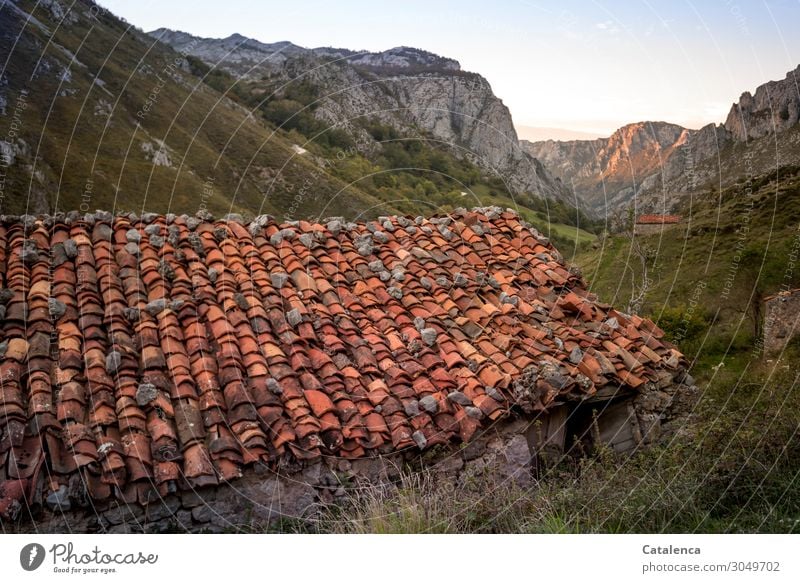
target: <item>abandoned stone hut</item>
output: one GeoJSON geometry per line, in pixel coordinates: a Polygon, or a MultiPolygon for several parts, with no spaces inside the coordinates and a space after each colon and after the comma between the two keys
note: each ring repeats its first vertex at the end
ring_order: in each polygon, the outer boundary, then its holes
{"type": "Polygon", "coordinates": [[[245,223],[236,215],[218,221],[182,216],[92,214],[0,218],[0,517],[3,529],[51,531],[211,530],[312,511],[316,503],[347,494],[345,484],[389,482],[404,462],[434,450],[431,463],[453,479],[474,466],[527,484],[545,458],[603,442],[621,452],[655,440],[674,417],[674,405],[692,384],[684,359],[652,322],[599,302],[546,239],[513,212],[485,208],[429,218],[385,217],[369,222],[279,223],[267,216],[245,223]]]}

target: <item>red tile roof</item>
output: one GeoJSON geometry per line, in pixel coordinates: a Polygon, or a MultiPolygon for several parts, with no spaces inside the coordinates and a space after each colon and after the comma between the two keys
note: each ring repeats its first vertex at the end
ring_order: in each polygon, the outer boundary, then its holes
{"type": "Polygon", "coordinates": [[[679,223],[681,219],[681,215],[669,215],[649,214],[647,215],[641,215],[636,219],[636,224],[675,224],[679,223]]]}
{"type": "Polygon", "coordinates": [[[365,223],[283,223],[260,217],[249,224],[147,215],[147,221],[103,214],[72,220],[7,220],[0,227],[0,379],[0,515],[36,492],[42,476],[45,495],[82,482],[93,499],[145,500],[154,486],[160,493],[232,480],[249,464],[330,455],[352,458],[470,439],[478,429],[514,409],[539,412],[560,401],[585,399],[606,383],[632,389],[677,373],[684,360],[653,323],[598,302],[549,242],[508,210],[484,209],[431,219],[396,217],[365,223]]]}

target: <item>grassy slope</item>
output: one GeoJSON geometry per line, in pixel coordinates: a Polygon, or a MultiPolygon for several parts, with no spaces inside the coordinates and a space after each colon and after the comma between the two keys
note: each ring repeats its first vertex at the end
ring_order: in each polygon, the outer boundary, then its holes
{"type": "MultiPolygon", "coordinates": [[[[78,209],[89,178],[93,180],[90,208],[117,208],[156,211],[195,212],[203,202],[214,213],[237,211],[285,213],[305,184],[308,192],[296,206],[294,214],[311,214],[331,202],[327,215],[368,209],[379,201],[320,170],[313,160],[293,155],[290,141],[279,135],[185,71],[166,74],[164,69],[177,55],[107,13],[90,19],[85,2],[72,11],[80,16],[75,22],[61,25],[45,10],[31,1],[19,4],[51,29],[52,36],[30,24],[9,60],[10,97],[27,87],[29,96],[21,133],[34,152],[41,140],[39,169],[45,172],[46,182],[43,186],[51,209],[78,209]],[[154,166],[142,152],[141,143],[165,140],[174,168],[154,166]],[[166,79],[145,119],[137,117],[152,91],[159,86],[159,78],[166,79]],[[113,106],[113,116],[96,115],[95,108],[101,99],[113,106]],[[44,65],[30,78],[44,46],[44,65]],[[85,67],[71,61],[61,47],[67,47],[85,67]],[[69,68],[72,80],[61,84],[62,68],[69,68]],[[106,90],[94,83],[95,74],[106,90]],[[61,96],[64,89],[75,93],[61,96]],[[282,169],[274,181],[275,169],[282,169]]],[[[18,163],[6,188],[5,212],[25,210],[31,177],[18,163]]],[[[11,118],[0,118],[3,131],[11,118]]],[[[21,20],[12,21],[19,28],[21,20]]]]}

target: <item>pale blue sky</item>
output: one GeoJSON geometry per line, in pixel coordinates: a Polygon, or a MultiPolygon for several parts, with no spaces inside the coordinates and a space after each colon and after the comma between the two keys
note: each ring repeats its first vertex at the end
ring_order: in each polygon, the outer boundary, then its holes
{"type": "Polygon", "coordinates": [[[608,1],[589,2],[572,0],[545,1],[501,0],[495,2],[414,0],[269,1],[151,0],[100,0],[100,4],[146,31],[163,26],[207,37],[224,37],[236,32],[266,42],[288,40],[305,47],[331,46],[378,51],[401,45],[415,46],[459,60],[464,69],[481,73],[510,109],[517,125],[544,126],[607,134],[625,123],[644,120],[664,120],[695,128],[712,121],[723,122],[731,103],[743,92],[771,79],[781,79],[800,63],[800,0],[608,1]]]}

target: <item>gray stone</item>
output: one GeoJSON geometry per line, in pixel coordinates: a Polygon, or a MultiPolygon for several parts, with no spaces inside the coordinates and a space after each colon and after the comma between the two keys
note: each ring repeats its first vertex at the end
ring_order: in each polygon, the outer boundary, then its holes
{"type": "Polygon", "coordinates": [[[374,240],[381,244],[385,244],[389,241],[389,237],[384,232],[380,231],[376,231],[373,236],[374,240]]]}
{"type": "Polygon", "coordinates": [[[193,489],[191,490],[185,490],[180,493],[180,497],[182,505],[185,508],[191,509],[201,505],[207,502],[198,490],[193,489]]]}
{"type": "Polygon", "coordinates": [[[423,341],[429,346],[433,346],[436,343],[438,335],[435,329],[431,328],[424,328],[420,333],[423,341]]]}
{"type": "Polygon", "coordinates": [[[412,433],[412,438],[415,443],[420,450],[424,449],[427,444],[427,439],[421,431],[418,430],[412,433]]]}
{"type": "Polygon", "coordinates": [[[516,306],[518,305],[519,299],[517,296],[510,295],[505,292],[501,292],[500,296],[500,300],[501,304],[508,304],[516,306]]]}
{"type": "Polygon", "coordinates": [[[289,241],[293,240],[296,236],[297,235],[294,229],[288,228],[284,228],[279,231],[279,232],[283,239],[289,241]]]}
{"type": "Polygon", "coordinates": [[[461,452],[462,458],[466,461],[474,460],[480,457],[485,453],[487,445],[484,439],[475,439],[465,445],[461,452]]]}
{"type": "Polygon", "coordinates": [[[0,290],[0,304],[7,304],[14,296],[14,292],[10,289],[4,288],[0,290]]]}
{"type": "Polygon", "coordinates": [[[137,404],[141,407],[145,407],[154,400],[155,400],[158,395],[158,390],[153,384],[147,383],[141,383],[138,387],[135,395],[137,404]]]}
{"type": "Polygon", "coordinates": [[[570,362],[576,365],[580,363],[583,358],[583,352],[580,348],[576,346],[571,352],[569,358],[570,362]]]}
{"type": "Polygon", "coordinates": [[[383,263],[380,259],[376,259],[368,263],[370,270],[376,273],[382,271],[386,269],[383,263]]]}
{"type": "Polygon", "coordinates": [[[413,321],[415,328],[420,332],[425,328],[426,324],[425,320],[423,318],[419,317],[415,317],[413,321]]]}
{"type": "Polygon", "coordinates": [[[454,403],[464,406],[472,406],[472,401],[465,394],[459,391],[453,391],[447,395],[448,400],[454,403]]]}
{"type": "Polygon", "coordinates": [[[439,225],[438,229],[440,233],[445,239],[449,241],[455,238],[455,233],[447,227],[443,225],[439,225]]]}
{"type": "Polygon", "coordinates": [[[155,317],[167,308],[168,304],[167,300],[163,298],[154,300],[145,305],[145,309],[151,316],[155,317]]]}
{"type": "Polygon", "coordinates": [[[66,305],[58,299],[52,297],[48,299],[48,309],[50,316],[56,319],[61,318],[65,314],[66,310],[66,305]]]}
{"type": "Polygon", "coordinates": [[[387,282],[391,279],[391,275],[390,272],[386,271],[380,271],[378,275],[379,279],[383,282],[387,282]]]}
{"type": "Polygon", "coordinates": [[[413,400],[405,403],[404,408],[406,415],[410,417],[414,417],[420,414],[419,404],[417,400],[413,400]]]}
{"type": "Polygon", "coordinates": [[[140,317],[140,310],[137,308],[132,308],[128,307],[123,309],[123,313],[125,317],[129,322],[134,323],[139,321],[140,317]]]}
{"type": "Polygon", "coordinates": [[[234,299],[237,305],[241,310],[246,312],[249,308],[249,305],[245,296],[241,293],[234,294],[234,299]]]}
{"type": "Polygon", "coordinates": [[[106,369],[108,373],[112,375],[119,371],[122,361],[122,355],[117,351],[111,351],[106,357],[106,369]]]}
{"type": "Polygon", "coordinates": [[[368,256],[372,254],[373,250],[373,249],[372,245],[368,244],[363,244],[359,246],[358,246],[357,250],[360,255],[364,256],[368,256]]]}
{"type": "Polygon", "coordinates": [[[139,504],[130,504],[132,505],[117,506],[113,507],[109,510],[103,513],[103,519],[112,525],[119,525],[125,523],[133,523],[144,517],[144,510],[139,504]]]}
{"type": "Polygon", "coordinates": [[[161,234],[161,226],[158,224],[149,224],[144,228],[144,232],[150,237],[161,234]]]}
{"type": "Polygon", "coordinates": [[[233,222],[243,224],[244,220],[241,214],[235,213],[228,213],[221,219],[227,222],[233,222]]]}
{"type": "Polygon", "coordinates": [[[416,226],[411,225],[406,228],[406,232],[410,235],[414,235],[416,234],[418,230],[416,226]]]}
{"type": "Polygon", "coordinates": [[[488,396],[497,401],[500,402],[504,401],[504,397],[500,391],[493,387],[489,387],[485,389],[485,392],[488,396]]]}
{"type": "Polygon", "coordinates": [[[138,255],[140,250],[139,246],[138,244],[133,242],[129,242],[124,247],[127,252],[132,255],[138,255]]]}
{"type": "Polygon", "coordinates": [[[395,231],[395,227],[393,224],[390,220],[386,220],[383,224],[383,228],[387,231],[391,232],[395,231]]]}
{"type": "Polygon", "coordinates": [[[209,268],[208,271],[208,275],[209,279],[212,284],[216,283],[218,276],[218,271],[214,268],[209,268]]]}
{"type": "Polygon", "coordinates": [[[67,485],[61,485],[57,491],[54,491],[49,494],[46,499],[46,506],[53,512],[68,512],[71,508],[71,504],[69,498],[67,485]]]}
{"type": "Polygon", "coordinates": [[[272,393],[276,395],[283,395],[283,389],[277,381],[271,377],[267,379],[267,389],[272,393]]]}
{"type": "Polygon", "coordinates": [[[449,286],[449,280],[444,276],[440,276],[436,278],[436,284],[442,287],[446,287],[449,286]]]}
{"type": "Polygon", "coordinates": [[[181,506],[181,500],[176,496],[169,496],[147,507],[146,515],[148,521],[160,521],[173,516],[181,506]]]}
{"type": "Polygon", "coordinates": [[[439,408],[437,400],[431,395],[427,395],[419,400],[419,404],[427,413],[433,414],[437,412],[439,408]]]}
{"type": "Polygon", "coordinates": [[[462,273],[458,273],[454,276],[454,280],[453,282],[454,286],[459,287],[465,287],[468,283],[468,278],[464,275],[462,273]]]}
{"type": "Polygon", "coordinates": [[[483,415],[482,411],[478,408],[473,406],[467,406],[464,410],[466,414],[470,417],[477,419],[482,419],[483,415]]]}
{"type": "Polygon", "coordinates": [[[424,276],[420,278],[420,285],[425,289],[429,291],[433,288],[433,281],[429,278],[425,276],[424,276]]]}
{"type": "Polygon", "coordinates": [[[210,522],[216,518],[217,514],[211,506],[207,504],[203,504],[192,509],[191,513],[193,519],[197,522],[203,523],[210,522]]]}
{"type": "Polygon", "coordinates": [[[227,239],[229,234],[228,230],[223,227],[218,227],[213,230],[214,237],[219,243],[227,239]]]}
{"type": "Polygon", "coordinates": [[[279,272],[274,272],[270,274],[271,284],[277,289],[281,289],[286,284],[289,279],[289,275],[287,273],[279,272]]]}
{"type": "Polygon", "coordinates": [[[159,235],[151,235],[149,239],[152,246],[158,249],[162,248],[166,241],[165,238],[159,235]]]}
{"type": "Polygon", "coordinates": [[[342,228],[342,222],[339,220],[332,220],[327,223],[326,228],[335,236],[341,232],[342,228]]]}
{"type": "Polygon", "coordinates": [[[126,238],[128,242],[137,243],[141,242],[141,233],[136,229],[129,229],[126,233],[126,238]]]}
{"type": "Polygon", "coordinates": [[[113,231],[109,225],[104,223],[101,223],[95,227],[94,234],[97,240],[104,241],[111,241],[113,235],[113,231]]]}
{"type": "Polygon", "coordinates": [[[309,233],[303,233],[305,234],[302,234],[298,237],[299,241],[306,247],[310,249],[314,241],[313,236],[309,233]]]}
{"type": "Polygon", "coordinates": [[[20,258],[24,264],[28,265],[32,265],[39,261],[39,255],[38,251],[35,247],[27,246],[22,249],[20,253],[20,258]]]}
{"type": "Polygon", "coordinates": [[[274,246],[280,246],[283,241],[283,237],[280,232],[277,232],[271,236],[270,239],[270,243],[274,246]]]}
{"type": "Polygon", "coordinates": [[[296,308],[295,308],[286,313],[286,317],[287,321],[291,326],[295,327],[302,322],[303,318],[301,312],[296,308]]]}
{"type": "Polygon", "coordinates": [[[77,246],[76,242],[72,239],[66,239],[63,244],[64,250],[68,258],[73,259],[77,256],[78,252],[77,246]]]}

